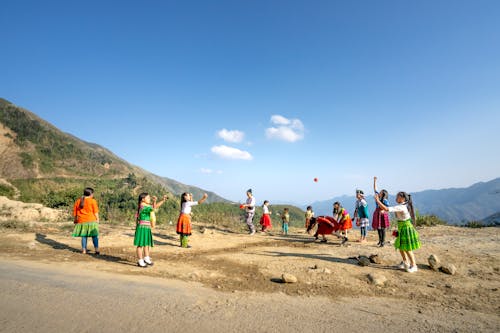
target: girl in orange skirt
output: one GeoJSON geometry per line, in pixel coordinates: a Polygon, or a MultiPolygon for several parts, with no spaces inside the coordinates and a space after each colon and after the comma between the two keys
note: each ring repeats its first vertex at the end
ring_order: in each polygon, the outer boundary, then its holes
{"type": "Polygon", "coordinates": [[[186,192],[181,195],[181,209],[177,224],[176,232],[180,235],[180,246],[184,248],[188,248],[192,247],[188,245],[188,237],[192,234],[191,229],[191,207],[198,205],[202,203],[207,199],[208,195],[205,193],[201,199],[197,201],[193,201],[191,193],[186,193],[186,192]]]}
{"type": "Polygon", "coordinates": [[[343,238],[341,245],[348,241],[347,232],[350,229],[352,229],[352,221],[350,216],[346,209],[341,206],[340,202],[335,202],[333,206],[333,218],[337,221],[338,225],[338,230],[340,231],[340,235],[339,236],[343,238]]]}

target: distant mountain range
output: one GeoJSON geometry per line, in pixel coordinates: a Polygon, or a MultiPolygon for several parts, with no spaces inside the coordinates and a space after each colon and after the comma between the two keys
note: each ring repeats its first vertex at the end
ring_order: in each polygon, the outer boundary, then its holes
{"type": "MultiPolygon", "coordinates": [[[[500,177],[487,182],[480,182],[472,185],[466,188],[453,188],[437,190],[427,190],[419,192],[411,193],[415,208],[422,214],[435,215],[451,224],[461,224],[471,221],[482,221],[489,225],[500,220],[500,177]]],[[[342,196],[333,198],[329,200],[314,202],[312,205],[316,215],[331,215],[332,205],[335,201],[340,201],[349,212],[353,212],[356,199],[354,196],[342,196]]],[[[368,196],[369,211],[373,211],[375,204],[370,192],[368,196]]],[[[391,204],[395,203],[394,196],[390,196],[389,200],[391,204]]]]}

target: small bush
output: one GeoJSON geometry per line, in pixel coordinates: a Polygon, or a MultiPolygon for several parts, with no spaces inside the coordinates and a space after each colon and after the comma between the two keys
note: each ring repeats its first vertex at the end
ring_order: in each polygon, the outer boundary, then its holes
{"type": "Polygon", "coordinates": [[[484,222],[478,221],[469,221],[463,226],[470,228],[482,228],[488,226],[483,223],[484,222]]]}
{"type": "Polygon", "coordinates": [[[421,215],[417,213],[416,220],[416,226],[430,226],[445,225],[448,223],[446,222],[435,215],[421,215]]]}
{"type": "Polygon", "coordinates": [[[13,188],[13,187],[5,185],[6,184],[0,184],[0,194],[1,196],[5,196],[9,198],[13,198],[14,194],[15,196],[15,192],[13,188]]]}

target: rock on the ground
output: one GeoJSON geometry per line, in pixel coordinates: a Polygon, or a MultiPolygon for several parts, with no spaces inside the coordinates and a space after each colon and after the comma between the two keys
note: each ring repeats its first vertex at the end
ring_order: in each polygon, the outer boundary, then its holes
{"type": "Polygon", "coordinates": [[[445,273],[451,275],[455,275],[457,271],[456,267],[452,264],[444,264],[444,265],[440,267],[440,270],[445,273]]]}
{"type": "Polygon", "coordinates": [[[382,260],[379,256],[380,255],[375,254],[371,254],[373,255],[370,255],[369,259],[371,263],[380,264],[381,264],[382,260]]]}
{"type": "Polygon", "coordinates": [[[361,266],[369,266],[371,263],[370,259],[368,257],[364,256],[360,256],[356,259],[358,260],[358,264],[361,266]]]}
{"type": "Polygon", "coordinates": [[[282,276],[282,281],[285,283],[296,283],[298,281],[296,276],[293,275],[288,273],[283,273],[282,276]]]}
{"type": "Polygon", "coordinates": [[[387,278],[383,275],[376,273],[371,273],[367,275],[370,283],[376,286],[383,286],[387,280],[387,278]]]}
{"type": "Polygon", "coordinates": [[[4,196],[0,196],[0,221],[5,221],[9,220],[29,222],[30,221],[38,221],[57,222],[63,220],[67,213],[62,210],[49,208],[37,203],[28,203],[12,200],[4,196]]]}
{"type": "Polygon", "coordinates": [[[438,257],[436,255],[432,254],[431,254],[428,259],[429,266],[430,266],[432,270],[437,271],[439,270],[440,266],[440,261],[438,257]]]}

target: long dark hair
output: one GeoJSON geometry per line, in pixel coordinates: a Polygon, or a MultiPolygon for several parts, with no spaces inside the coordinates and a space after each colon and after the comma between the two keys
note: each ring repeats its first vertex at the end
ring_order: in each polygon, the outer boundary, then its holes
{"type": "Polygon", "coordinates": [[[189,194],[188,192],[183,192],[185,193],[181,194],[180,206],[180,210],[182,211],[182,207],[183,203],[187,202],[189,200],[185,199],[185,196],[189,194]]]}
{"type": "Polygon", "coordinates": [[[406,201],[402,204],[405,204],[407,207],[410,214],[411,220],[412,218],[412,223],[415,224],[416,222],[415,213],[414,209],[411,195],[403,191],[400,192],[396,195],[401,197],[406,201]]]}
{"type": "Polygon", "coordinates": [[[336,212],[337,214],[341,212],[343,207],[342,207],[341,203],[337,201],[337,203],[336,201],[333,205],[334,207],[333,211],[334,215],[336,212]],[[335,208],[335,205],[338,205],[338,208],[335,208]]]}
{"type": "Polygon", "coordinates": [[[145,192],[141,193],[138,197],[138,202],[137,215],[135,216],[139,217],[141,206],[141,202],[142,204],[143,199],[149,195],[149,194],[150,193],[145,192]]]}
{"type": "Polygon", "coordinates": [[[380,198],[379,196],[380,201],[384,201],[382,200],[386,199],[388,200],[388,191],[384,189],[380,191],[380,198]]]}
{"type": "Polygon", "coordinates": [[[83,196],[81,197],[80,202],[79,208],[82,209],[83,209],[84,205],[85,197],[89,197],[94,193],[94,189],[89,187],[86,187],[83,192],[83,196]]]}

